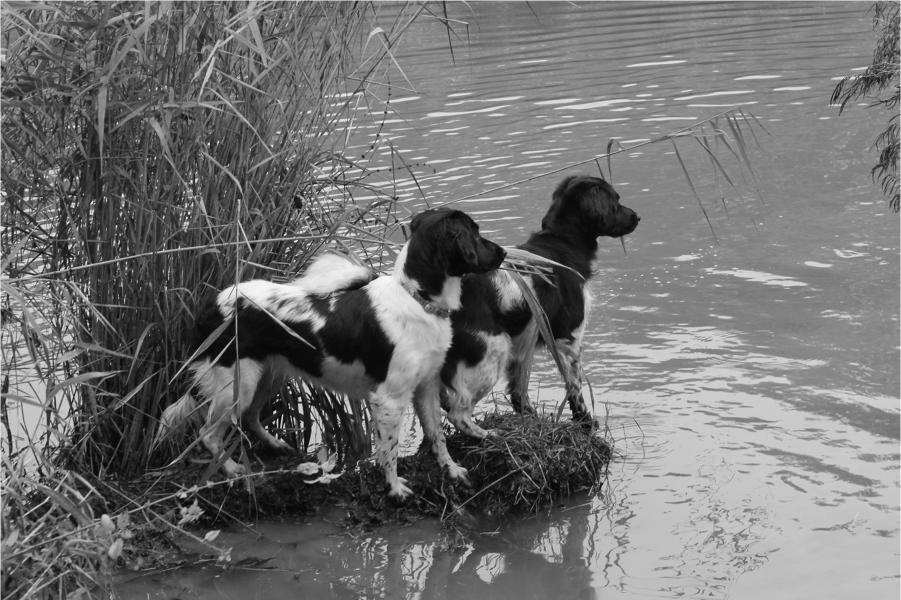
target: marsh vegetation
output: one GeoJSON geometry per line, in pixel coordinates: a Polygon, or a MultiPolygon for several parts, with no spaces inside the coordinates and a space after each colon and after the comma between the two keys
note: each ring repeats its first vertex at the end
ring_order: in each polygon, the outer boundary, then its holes
{"type": "MultiPolygon", "coordinates": [[[[153,427],[162,407],[177,398],[180,372],[189,351],[193,309],[209,291],[254,276],[290,278],[319,250],[330,245],[351,248],[378,268],[389,253],[387,228],[397,226],[389,172],[371,173],[365,162],[393,149],[376,138],[365,155],[348,157],[343,150],[361,112],[382,103],[392,71],[391,51],[408,25],[427,12],[421,5],[399,12],[390,26],[373,25],[377,6],[365,3],[61,3],[4,8],[3,144],[4,460],[4,591],[20,597],[50,597],[90,589],[98,566],[116,558],[122,540],[100,522],[105,500],[150,519],[154,511],[119,497],[114,481],[132,477],[174,457],[151,453],[153,427]],[[12,424],[24,411],[42,427],[21,430],[12,424]],[[361,189],[377,199],[354,202],[361,189]],[[84,542],[60,544],[65,532],[84,542]]],[[[316,422],[323,442],[351,458],[368,453],[368,430],[362,409],[330,394],[293,384],[281,391],[275,426],[303,451],[307,449],[316,422]]]]}

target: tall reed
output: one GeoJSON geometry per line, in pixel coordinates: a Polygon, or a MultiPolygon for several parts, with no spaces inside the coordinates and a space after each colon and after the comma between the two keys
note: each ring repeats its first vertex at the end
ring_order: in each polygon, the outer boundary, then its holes
{"type": "MultiPolygon", "coordinates": [[[[3,424],[2,499],[3,558],[0,582],[4,598],[93,597],[106,585],[100,574],[118,559],[131,532],[129,514],[181,527],[139,500],[111,517],[103,513],[121,491],[108,476],[134,478],[152,462],[151,438],[160,410],[184,391],[183,365],[190,354],[193,316],[205,296],[233,282],[257,276],[287,279],[297,274],[312,255],[327,245],[350,246],[381,267],[387,230],[395,226],[393,197],[380,192],[363,164],[377,153],[395,151],[377,139],[356,163],[343,150],[378,100],[399,68],[390,53],[406,29],[424,12],[421,5],[393,5],[388,16],[378,14],[379,5],[362,2],[59,2],[3,5],[2,153],[2,386],[0,420],[3,424]],[[11,424],[10,414],[33,407],[43,422],[35,436],[11,424]]],[[[274,425],[305,450],[313,434],[353,458],[371,451],[366,410],[337,396],[293,382],[279,396],[285,408],[274,425]]]]}
{"type": "MultiPolygon", "coordinates": [[[[359,114],[368,111],[369,86],[389,77],[391,48],[422,9],[401,7],[388,26],[375,27],[375,6],[367,3],[201,2],[61,2],[4,10],[3,33],[6,50],[3,79],[2,168],[5,323],[13,325],[42,381],[43,397],[31,398],[44,409],[50,431],[72,431],[66,423],[75,422],[74,436],[44,437],[45,446],[68,440],[68,455],[81,469],[97,474],[135,475],[147,466],[155,417],[185,388],[179,372],[190,352],[191,323],[197,306],[210,291],[253,276],[286,278],[296,274],[313,254],[332,241],[363,244],[362,231],[382,237],[395,209],[388,195],[358,204],[353,197],[359,188],[372,197],[365,170],[342,154],[359,114]]],[[[318,421],[339,424],[325,436],[369,435],[359,413],[345,413],[340,398],[306,395],[327,417],[318,421]]],[[[4,405],[29,400],[9,368],[13,381],[4,405]]],[[[299,414],[297,428],[313,421],[316,413],[299,414]]],[[[361,450],[365,440],[354,439],[349,446],[361,450]]]]}

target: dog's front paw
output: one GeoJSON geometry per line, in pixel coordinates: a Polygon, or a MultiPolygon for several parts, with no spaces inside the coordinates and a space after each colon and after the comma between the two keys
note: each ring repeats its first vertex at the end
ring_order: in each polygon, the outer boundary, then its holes
{"type": "Polygon", "coordinates": [[[406,485],[406,480],[400,477],[394,482],[389,484],[390,489],[388,493],[389,497],[402,501],[404,500],[413,494],[412,490],[406,485]]]}
{"type": "Polygon", "coordinates": [[[270,446],[277,452],[290,455],[297,454],[297,450],[290,444],[283,440],[273,437],[270,446]]]}
{"type": "Polygon", "coordinates": [[[474,424],[470,424],[467,429],[466,433],[471,437],[481,440],[492,435],[492,430],[488,430],[484,429],[479,426],[474,424]]]}
{"type": "Polygon", "coordinates": [[[223,462],[222,468],[228,478],[236,478],[247,474],[248,470],[246,466],[228,458],[223,462]]]}
{"type": "Polygon", "coordinates": [[[587,414],[578,418],[574,417],[572,421],[582,427],[580,428],[587,433],[592,434],[601,428],[603,424],[599,418],[587,414]]]}
{"type": "Polygon", "coordinates": [[[522,404],[520,406],[520,410],[516,412],[520,412],[523,416],[530,416],[534,417],[538,415],[536,410],[527,400],[522,404]]]}
{"type": "Polygon", "coordinates": [[[465,468],[455,463],[446,465],[448,470],[449,477],[453,480],[457,481],[466,485],[470,485],[470,482],[468,478],[468,470],[465,468]]]}

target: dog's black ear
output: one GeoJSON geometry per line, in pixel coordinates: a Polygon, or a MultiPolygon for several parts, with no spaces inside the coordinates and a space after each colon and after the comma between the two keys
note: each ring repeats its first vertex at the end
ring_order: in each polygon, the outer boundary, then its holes
{"type": "Polygon", "coordinates": [[[444,234],[450,247],[455,248],[458,261],[462,263],[452,270],[463,272],[469,272],[477,268],[479,261],[478,245],[479,241],[478,227],[472,219],[464,213],[459,211],[447,211],[447,217],[444,222],[444,234]]]}
{"type": "Polygon", "coordinates": [[[475,271],[479,269],[480,265],[478,249],[478,235],[475,230],[468,227],[460,227],[454,234],[455,242],[460,256],[464,263],[469,267],[471,271],[475,271]]]}
{"type": "Polygon", "coordinates": [[[552,229],[565,223],[572,218],[589,219],[592,223],[596,223],[596,210],[592,209],[586,213],[588,206],[584,203],[587,196],[591,195],[594,190],[605,184],[601,178],[583,175],[573,175],[567,177],[560,182],[553,192],[552,203],[541,224],[542,229],[552,229]]]}
{"type": "Polygon", "coordinates": [[[612,194],[612,190],[600,180],[580,188],[578,199],[580,210],[588,222],[593,223],[599,233],[605,230],[615,219],[615,199],[612,194]]]}
{"type": "Polygon", "coordinates": [[[586,176],[577,176],[569,179],[565,188],[562,193],[565,202],[581,203],[585,196],[599,190],[602,185],[604,185],[604,181],[598,177],[586,176]]]}
{"type": "Polygon", "coordinates": [[[499,268],[506,257],[506,251],[499,245],[482,237],[479,232],[479,226],[465,213],[459,212],[454,226],[458,228],[455,238],[459,256],[464,266],[461,273],[484,273],[499,268]]]}

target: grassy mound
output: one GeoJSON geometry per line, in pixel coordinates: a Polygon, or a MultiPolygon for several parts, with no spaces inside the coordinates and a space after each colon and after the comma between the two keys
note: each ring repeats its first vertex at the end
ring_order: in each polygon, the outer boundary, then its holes
{"type": "Polygon", "coordinates": [[[497,435],[482,442],[457,434],[448,439],[449,451],[470,471],[475,492],[467,499],[479,510],[495,515],[517,512],[534,513],[547,508],[554,502],[580,491],[599,487],[606,474],[611,452],[609,444],[594,430],[590,430],[582,424],[569,421],[555,422],[549,417],[526,417],[510,414],[494,414],[487,417],[480,425],[484,428],[494,430],[497,435]]]}
{"type": "Polygon", "coordinates": [[[351,524],[373,526],[388,522],[404,522],[426,517],[436,517],[454,524],[466,524],[482,518],[499,518],[507,515],[536,513],[577,492],[599,487],[605,476],[611,448],[598,433],[573,422],[555,422],[548,417],[525,417],[509,414],[493,414],[481,421],[480,426],[495,431],[496,435],[481,442],[455,432],[447,438],[449,451],[456,461],[469,470],[470,485],[450,480],[439,467],[431,451],[423,446],[413,455],[400,458],[398,471],[415,493],[403,502],[386,497],[383,473],[372,461],[365,461],[327,483],[316,482],[322,471],[305,475],[294,469],[299,460],[281,457],[264,461],[266,471],[249,476],[243,483],[214,481],[198,486],[200,465],[168,475],[155,493],[172,495],[173,484],[188,492],[179,495],[182,504],[197,501],[206,518],[244,520],[300,514],[314,514],[340,507],[351,524]]]}

